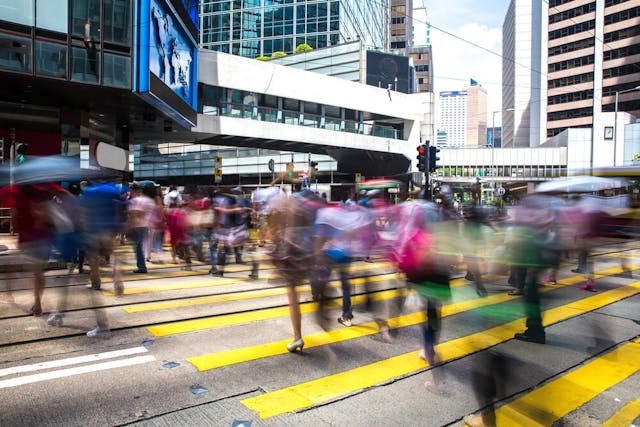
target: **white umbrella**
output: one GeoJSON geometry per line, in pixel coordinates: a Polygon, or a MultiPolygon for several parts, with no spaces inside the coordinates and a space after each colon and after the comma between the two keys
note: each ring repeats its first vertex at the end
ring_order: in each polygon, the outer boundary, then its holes
{"type": "Polygon", "coordinates": [[[540,193],[589,193],[622,187],[626,185],[626,181],[622,179],[616,179],[592,176],[570,176],[572,177],[561,178],[541,183],[536,187],[535,192],[540,193]]]}

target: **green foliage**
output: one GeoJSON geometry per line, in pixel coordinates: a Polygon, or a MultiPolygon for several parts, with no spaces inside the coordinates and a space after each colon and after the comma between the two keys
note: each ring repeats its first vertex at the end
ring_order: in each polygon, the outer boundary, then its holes
{"type": "Polygon", "coordinates": [[[313,50],[313,47],[306,43],[301,43],[303,44],[299,44],[295,49],[295,53],[299,53],[311,51],[313,50]]]}
{"type": "Polygon", "coordinates": [[[637,153],[633,156],[632,161],[640,161],[640,153],[637,153]]]}
{"type": "Polygon", "coordinates": [[[271,58],[276,58],[288,56],[286,55],[288,54],[282,51],[276,51],[271,54],[271,58]]]}
{"type": "Polygon", "coordinates": [[[266,56],[262,55],[257,57],[254,59],[261,61],[267,61],[272,58],[269,57],[269,56],[266,56]]]}

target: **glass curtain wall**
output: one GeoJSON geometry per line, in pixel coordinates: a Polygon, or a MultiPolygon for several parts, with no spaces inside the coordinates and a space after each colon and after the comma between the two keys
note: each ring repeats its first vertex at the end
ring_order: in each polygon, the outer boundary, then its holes
{"type": "Polygon", "coordinates": [[[131,88],[131,49],[133,29],[132,24],[133,3],[129,0],[0,0],[0,20],[8,21],[26,26],[24,36],[11,35],[0,33],[0,68],[30,73],[34,72],[38,75],[75,81],[125,88],[131,88]],[[29,37],[29,27],[33,27],[48,30],[29,37]]]}
{"type": "Polygon", "coordinates": [[[387,47],[386,27],[388,11],[386,7],[388,0],[369,2],[358,0],[232,0],[203,0],[201,4],[201,47],[248,57],[269,56],[274,52],[282,51],[288,54],[293,53],[298,45],[305,43],[316,49],[362,38],[370,46],[387,47]]]}

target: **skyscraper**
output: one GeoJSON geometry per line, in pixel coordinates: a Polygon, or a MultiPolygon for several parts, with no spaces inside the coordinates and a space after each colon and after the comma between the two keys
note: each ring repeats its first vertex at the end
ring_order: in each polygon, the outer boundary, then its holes
{"type": "Polygon", "coordinates": [[[268,56],[277,51],[293,53],[297,45],[305,43],[315,49],[359,39],[363,41],[365,45],[384,49],[388,48],[389,9],[388,0],[372,2],[356,0],[227,0],[201,0],[201,27],[200,43],[202,47],[248,57],[268,56]]]}
{"type": "Polygon", "coordinates": [[[483,87],[475,83],[465,88],[461,91],[453,91],[439,92],[440,110],[439,132],[446,132],[447,146],[454,147],[486,145],[487,125],[486,121],[487,107],[487,92],[483,87]]]}
{"type": "Polygon", "coordinates": [[[503,146],[536,146],[547,138],[555,136],[567,128],[584,127],[591,128],[602,112],[614,112],[616,92],[628,91],[619,95],[618,109],[640,117],[640,91],[629,91],[640,83],[640,0],[551,0],[547,3],[525,0],[512,0],[503,25],[503,109],[512,111],[505,111],[503,117],[503,146]]]}
{"type": "Polygon", "coordinates": [[[502,110],[502,147],[534,147],[540,145],[545,139],[541,132],[545,125],[546,116],[545,89],[546,81],[543,77],[546,64],[544,58],[542,42],[546,29],[543,13],[543,2],[527,0],[512,0],[505,17],[503,28],[502,110]]]}
{"type": "Polygon", "coordinates": [[[390,45],[391,49],[404,49],[413,45],[414,38],[413,31],[413,0],[391,0],[390,21],[390,45]]]}

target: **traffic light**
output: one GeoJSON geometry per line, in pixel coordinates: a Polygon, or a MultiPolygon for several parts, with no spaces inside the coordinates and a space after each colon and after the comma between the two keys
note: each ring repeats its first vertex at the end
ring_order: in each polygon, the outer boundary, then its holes
{"type": "Polygon", "coordinates": [[[416,158],[418,160],[417,167],[420,172],[426,172],[429,162],[428,158],[429,154],[429,148],[427,144],[423,144],[417,147],[418,155],[416,158]]]}
{"type": "Polygon", "coordinates": [[[437,162],[441,159],[438,157],[438,153],[441,149],[435,146],[430,146],[429,149],[429,154],[428,158],[429,164],[429,171],[430,173],[435,172],[438,167],[437,162]]]}
{"type": "Polygon", "coordinates": [[[16,164],[21,164],[25,162],[28,149],[28,145],[24,143],[20,143],[16,145],[16,164]]]}
{"type": "Polygon", "coordinates": [[[316,175],[317,175],[318,169],[317,170],[318,162],[314,161],[311,161],[309,165],[310,165],[309,171],[309,175],[312,177],[316,175]]]}
{"type": "Polygon", "coordinates": [[[4,138],[0,138],[0,163],[4,163],[5,158],[6,160],[5,153],[5,147],[4,138]]]}
{"type": "Polygon", "coordinates": [[[287,175],[289,178],[293,177],[294,167],[294,163],[292,162],[288,163],[287,163],[286,167],[287,175]]]}

